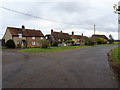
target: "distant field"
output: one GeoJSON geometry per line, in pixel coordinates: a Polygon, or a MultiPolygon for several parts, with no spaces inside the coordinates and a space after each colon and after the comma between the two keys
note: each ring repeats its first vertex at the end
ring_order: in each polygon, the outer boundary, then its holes
{"type": "Polygon", "coordinates": [[[17,50],[20,52],[51,52],[62,51],[71,49],[80,48],[91,47],[89,46],[68,46],[64,47],[56,47],[42,48],[32,48],[17,50]]]}
{"type": "Polygon", "coordinates": [[[120,46],[120,42],[114,42],[114,44],[119,44],[120,46]]]}

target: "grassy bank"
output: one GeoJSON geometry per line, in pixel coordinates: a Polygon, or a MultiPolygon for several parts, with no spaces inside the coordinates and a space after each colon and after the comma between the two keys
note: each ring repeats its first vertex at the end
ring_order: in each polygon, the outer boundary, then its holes
{"type": "Polygon", "coordinates": [[[112,53],[111,56],[112,61],[120,65],[120,46],[115,48],[114,48],[111,53],[112,53]]]}
{"type": "Polygon", "coordinates": [[[68,46],[64,47],[56,47],[42,48],[32,48],[17,50],[20,52],[54,52],[67,50],[71,49],[80,48],[91,47],[89,46],[68,46]]]}

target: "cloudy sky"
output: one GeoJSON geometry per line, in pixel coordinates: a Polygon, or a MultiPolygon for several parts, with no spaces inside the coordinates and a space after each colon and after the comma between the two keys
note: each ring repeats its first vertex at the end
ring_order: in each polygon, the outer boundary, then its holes
{"type": "Polygon", "coordinates": [[[113,5],[118,3],[119,0],[70,0],[72,1],[64,0],[43,0],[45,1],[39,0],[29,0],[31,1],[25,0],[21,0],[16,2],[15,0],[1,0],[0,5],[0,7],[4,7],[10,9],[23,13],[29,14],[30,15],[40,17],[38,18],[37,18],[29,16],[14,12],[1,8],[0,9],[0,38],[2,38],[5,32],[7,26],[8,27],[20,27],[25,24],[25,28],[35,29],[40,30],[42,31],[44,35],[47,34],[49,34],[52,28],[55,31],[62,31],[71,34],[72,31],[74,31],[76,35],[81,35],[82,33],[86,36],[90,36],[89,37],[94,33],[93,29],[94,23],[96,26],[96,34],[104,34],[108,37],[110,33],[112,35],[114,39],[118,39],[118,15],[113,12],[113,5]]]}

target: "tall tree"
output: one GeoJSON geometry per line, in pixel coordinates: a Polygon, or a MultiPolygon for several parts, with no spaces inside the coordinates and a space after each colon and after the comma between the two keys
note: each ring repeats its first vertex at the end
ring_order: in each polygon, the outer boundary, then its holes
{"type": "Polygon", "coordinates": [[[114,12],[118,14],[120,14],[120,6],[117,6],[115,3],[113,7],[114,8],[114,12]]]}
{"type": "Polygon", "coordinates": [[[111,34],[109,36],[110,39],[109,42],[112,43],[114,42],[114,40],[111,34]]]}

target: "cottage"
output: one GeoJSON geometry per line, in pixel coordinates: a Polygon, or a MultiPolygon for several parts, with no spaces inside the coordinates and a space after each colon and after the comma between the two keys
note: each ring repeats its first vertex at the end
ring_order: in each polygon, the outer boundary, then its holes
{"type": "Polygon", "coordinates": [[[104,35],[93,34],[91,37],[91,38],[96,44],[96,41],[100,38],[101,38],[105,41],[103,42],[107,42],[106,43],[110,40],[104,35]]]}
{"type": "Polygon", "coordinates": [[[51,32],[52,33],[45,36],[46,38],[47,39],[48,39],[52,42],[59,41],[64,42],[68,40],[72,40],[68,33],[64,33],[61,31],[62,32],[57,32],[53,31],[53,30],[52,28],[51,32]]]}
{"type": "Polygon", "coordinates": [[[40,46],[39,40],[42,39],[44,39],[44,35],[43,34],[40,30],[30,29],[25,29],[25,27],[23,24],[21,28],[11,27],[7,27],[6,31],[4,35],[3,39],[6,43],[9,39],[12,39],[15,43],[16,47],[22,46],[31,47],[40,46]]]}
{"type": "Polygon", "coordinates": [[[74,35],[74,32],[72,30],[72,35],[70,35],[70,36],[75,43],[85,44],[84,43],[84,39],[88,37],[84,36],[82,35],[84,34],[80,35],[74,35]]]}

